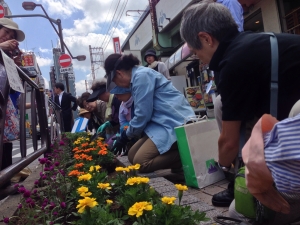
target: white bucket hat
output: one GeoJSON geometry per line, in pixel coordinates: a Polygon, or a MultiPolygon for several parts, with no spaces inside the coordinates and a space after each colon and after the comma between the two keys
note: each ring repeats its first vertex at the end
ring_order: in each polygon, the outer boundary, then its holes
{"type": "Polygon", "coordinates": [[[15,31],[17,35],[15,39],[20,42],[24,40],[25,39],[25,35],[23,31],[19,30],[19,28],[17,24],[18,23],[16,23],[10,19],[6,18],[0,18],[0,25],[1,25],[7,28],[15,31]]]}

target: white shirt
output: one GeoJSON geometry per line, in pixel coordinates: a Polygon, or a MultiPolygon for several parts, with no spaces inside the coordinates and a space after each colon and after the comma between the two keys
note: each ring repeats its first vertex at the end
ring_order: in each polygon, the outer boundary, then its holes
{"type": "Polygon", "coordinates": [[[64,92],[63,90],[59,95],[59,102],[61,106],[61,104],[62,96],[64,92]]]}

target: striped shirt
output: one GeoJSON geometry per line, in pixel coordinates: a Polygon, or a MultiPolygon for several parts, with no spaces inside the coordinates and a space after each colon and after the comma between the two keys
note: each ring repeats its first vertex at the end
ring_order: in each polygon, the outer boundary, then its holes
{"type": "Polygon", "coordinates": [[[300,113],[297,116],[278,122],[270,132],[264,135],[265,155],[265,160],[267,165],[270,170],[276,186],[278,191],[286,193],[300,193],[300,113]]]}

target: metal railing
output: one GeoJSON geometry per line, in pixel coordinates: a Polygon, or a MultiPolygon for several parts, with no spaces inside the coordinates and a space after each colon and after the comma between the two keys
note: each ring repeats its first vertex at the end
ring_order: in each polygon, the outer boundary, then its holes
{"type": "MultiPolygon", "coordinates": [[[[21,93],[20,98],[19,110],[20,122],[20,136],[19,134],[21,159],[20,159],[15,162],[10,166],[0,171],[0,187],[9,180],[16,174],[36,159],[43,154],[50,153],[50,140],[48,124],[46,111],[45,106],[45,102],[44,91],[28,76],[17,66],[16,67],[24,89],[24,93],[21,93]],[[27,156],[26,133],[25,123],[26,105],[26,95],[28,86],[31,90],[31,112],[32,134],[32,139],[34,152],[28,155],[27,156]],[[36,125],[37,125],[37,117],[39,122],[41,135],[41,146],[42,147],[38,148],[36,125]]],[[[9,95],[10,86],[7,77],[5,70],[2,70],[0,77],[2,78],[0,84],[0,153],[0,169],[2,165],[3,151],[3,138],[6,114],[6,108],[9,95]]],[[[3,64],[2,59],[0,59],[0,67],[4,68],[3,64]]]]}

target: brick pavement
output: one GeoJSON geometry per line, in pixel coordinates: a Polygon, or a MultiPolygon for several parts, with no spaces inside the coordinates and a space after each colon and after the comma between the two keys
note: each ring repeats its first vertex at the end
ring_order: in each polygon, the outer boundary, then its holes
{"type": "MultiPolygon", "coordinates": [[[[228,184],[228,180],[223,180],[202,189],[197,189],[189,187],[188,191],[184,193],[181,203],[183,205],[190,205],[193,210],[199,210],[205,212],[207,217],[211,219],[210,221],[199,223],[202,225],[211,224],[215,224],[212,219],[214,216],[221,215],[226,216],[228,211],[228,207],[214,207],[211,202],[212,196],[217,193],[226,189],[228,184]]],[[[178,175],[171,173],[170,169],[168,170],[161,170],[151,173],[140,173],[139,176],[146,176],[150,178],[149,184],[159,193],[163,196],[177,196],[177,191],[175,187],[173,182],[169,181],[170,180],[174,181],[178,175]]],[[[127,166],[131,165],[126,156],[118,157],[118,159],[121,166],[127,166]]]]}

